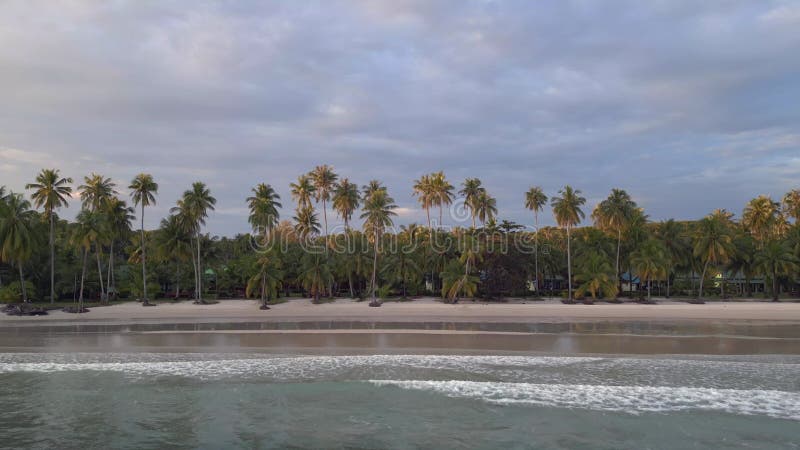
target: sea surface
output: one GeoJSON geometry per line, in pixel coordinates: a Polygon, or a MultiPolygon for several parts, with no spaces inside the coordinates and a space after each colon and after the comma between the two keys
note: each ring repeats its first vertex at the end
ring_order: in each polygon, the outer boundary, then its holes
{"type": "Polygon", "coordinates": [[[149,448],[467,448],[512,449],[516,448],[633,449],[800,448],[800,355],[649,356],[645,355],[554,355],[396,354],[355,355],[165,352],[37,352],[0,352],[0,448],[144,449],[149,448]]]}

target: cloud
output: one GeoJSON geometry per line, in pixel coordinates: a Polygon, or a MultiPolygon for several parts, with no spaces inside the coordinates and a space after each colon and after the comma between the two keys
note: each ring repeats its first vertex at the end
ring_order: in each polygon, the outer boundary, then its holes
{"type": "Polygon", "coordinates": [[[718,206],[737,211],[752,196],[765,192],[777,197],[795,186],[800,114],[793,99],[800,96],[800,34],[796,33],[797,6],[790,2],[638,2],[427,1],[193,2],[189,9],[184,2],[47,2],[13,0],[0,3],[0,113],[0,183],[20,191],[42,166],[55,166],[78,181],[92,170],[114,178],[123,189],[137,172],[152,172],[161,186],[158,202],[146,219],[153,227],[194,180],[206,181],[218,201],[218,212],[207,220],[212,233],[231,234],[248,230],[244,200],[259,181],[272,184],[283,198],[283,218],[293,216],[288,183],[320,163],[332,164],[340,174],[362,185],[372,178],[384,181],[401,209],[398,223],[426,220],[411,192],[412,181],[424,173],[443,169],[456,186],[467,176],[478,176],[497,199],[501,217],[527,223],[531,216],[522,206],[522,194],[530,185],[541,184],[550,195],[569,182],[594,202],[614,187],[625,188],[642,201],[653,219],[699,217],[718,206]]]}

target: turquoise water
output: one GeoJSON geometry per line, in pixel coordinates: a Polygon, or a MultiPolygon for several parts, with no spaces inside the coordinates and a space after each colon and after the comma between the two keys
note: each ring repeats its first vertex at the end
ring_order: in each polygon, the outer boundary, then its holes
{"type": "Polygon", "coordinates": [[[324,356],[241,354],[157,353],[0,353],[0,447],[7,448],[442,448],[798,448],[800,444],[800,356],[702,357],[399,355],[324,356]]]}

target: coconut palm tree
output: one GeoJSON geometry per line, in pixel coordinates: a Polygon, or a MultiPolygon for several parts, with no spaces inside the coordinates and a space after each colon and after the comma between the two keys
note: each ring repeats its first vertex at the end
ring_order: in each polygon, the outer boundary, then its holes
{"type": "Polygon", "coordinates": [[[601,293],[606,298],[616,298],[618,287],[609,258],[606,254],[595,251],[590,251],[583,256],[577,265],[575,278],[578,285],[576,293],[580,298],[589,292],[593,300],[597,299],[601,293]]]}
{"type": "Polygon", "coordinates": [[[707,271],[710,265],[724,264],[728,261],[735,250],[732,239],[729,227],[726,222],[724,211],[717,211],[699,221],[694,232],[694,236],[693,252],[694,256],[700,260],[703,265],[698,295],[701,298],[703,294],[703,285],[707,271]]]}
{"type": "Polygon", "coordinates": [[[434,193],[430,175],[423,175],[417,180],[415,180],[413,188],[413,195],[417,197],[420,205],[426,213],[428,229],[432,232],[432,227],[430,215],[430,209],[435,203],[435,195],[434,193]]]}
{"type": "Polygon", "coordinates": [[[344,178],[337,184],[333,194],[332,201],[333,208],[344,221],[345,231],[349,231],[349,223],[354,213],[359,206],[360,202],[360,196],[357,184],[350,182],[348,178],[344,178]]]}
{"type": "Polygon", "coordinates": [[[273,297],[277,297],[278,292],[282,284],[283,274],[279,254],[274,247],[271,247],[260,254],[256,262],[256,272],[249,279],[246,288],[246,296],[251,297],[253,293],[258,292],[262,303],[259,309],[266,310],[270,309],[268,303],[273,297]]]}
{"type": "Polygon", "coordinates": [[[374,193],[378,191],[387,191],[387,188],[378,180],[372,180],[369,181],[366,185],[362,186],[362,191],[363,193],[362,200],[365,201],[374,193]]]}
{"type": "Polygon", "coordinates": [[[538,242],[539,236],[539,231],[538,214],[547,204],[548,198],[543,191],[541,187],[537,186],[531,186],[525,195],[525,207],[533,212],[535,224],[534,235],[534,266],[536,282],[536,291],[538,296],[541,285],[540,279],[538,242]]]}
{"type": "Polygon", "coordinates": [[[315,195],[315,188],[312,179],[307,175],[302,175],[298,177],[296,184],[295,182],[290,184],[292,198],[297,204],[299,208],[312,208],[312,199],[315,195]]]}
{"type": "Polygon", "coordinates": [[[319,303],[319,299],[326,291],[332,282],[333,278],[330,265],[328,261],[328,257],[325,253],[317,252],[306,252],[302,258],[302,270],[300,276],[300,280],[304,288],[308,291],[312,298],[313,303],[319,303]]]}
{"type": "MultiPolygon", "coordinates": [[[[482,241],[471,233],[467,232],[462,232],[458,239],[460,250],[459,263],[464,266],[464,272],[461,280],[455,280],[452,284],[448,283],[447,295],[450,301],[457,301],[462,291],[465,296],[473,296],[477,289],[478,278],[472,275],[472,270],[476,267],[477,263],[483,260],[483,248],[482,241]]],[[[443,284],[443,293],[445,292],[444,283],[443,284]]],[[[445,269],[445,273],[449,272],[445,269]]]]}
{"type": "Polygon", "coordinates": [[[786,194],[783,199],[783,210],[786,215],[794,219],[795,223],[796,224],[800,223],[800,189],[794,189],[786,194]]]}
{"type": "Polygon", "coordinates": [[[143,297],[142,302],[143,306],[151,306],[147,294],[146,257],[146,245],[144,225],[144,211],[146,206],[155,205],[156,201],[155,196],[158,190],[158,185],[154,180],[151,174],[141,173],[134,177],[129,187],[134,205],[141,205],[141,225],[140,229],[141,235],[141,254],[143,286],[143,297]]]}
{"type": "Polygon", "coordinates": [[[393,222],[392,217],[397,215],[394,211],[397,207],[393,199],[388,194],[386,190],[379,190],[371,194],[366,200],[363,208],[364,212],[360,216],[364,221],[364,231],[372,234],[374,251],[373,266],[371,281],[371,294],[372,300],[369,306],[380,306],[380,302],[376,299],[376,293],[378,256],[380,251],[380,239],[387,227],[392,226],[393,222]]]}
{"type": "Polygon", "coordinates": [[[270,231],[279,223],[279,213],[278,208],[281,208],[280,197],[274,189],[269,184],[261,183],[251,190],[254,195],[247,198],[248,205],[250,212],[248,219],[255,232],[261,231],[262,235],[262,239],[265,243],[270,231]]]}
{"type": "Polygon", "coordinates": [[[482,224],[485,225],[487,221],[493,220],[498,212],[496,204],[496,199],[492,197],[485,191],[479,194],[475,201],[475,209],[482,224]]]}
{"type": "Polygon", "coordinates": [[[135,220],[135,210],[131,207],[127,206],[126,202],[116,197],[112,197],[108,202],[104,211],[108,226],[110,246],[109,253],[109,264],[107,276],[107,293],[116,292],[115,279],[114,263],[115,249],[115,243],[117,239],[124,239],[130,234],[132,221],[135,220]]]}
{"type": "Polygon", "coordinates": [[[766,274],[769,274],[772,281],[772,298],[775,302],[779,301],[779,295],[777,278],[781,275],[787,275],[798,269],[798,260],[793,253],[792,249],[786,241],[781,241],[773,239],[767,242],[755,255],[755,266],[766,274]]]}
{"type": "Polygon", "coordinates": [[[622,234],[631,221],[637,206],[628,193],[624,190],[614,188],[611,192],[607,199],[600,202],[592,212],[592,217],[597,227],[607,231],[616,235],[617,241],[615,267],[617,280],[621,287],[620,266],[620,255],[622,240],[622,234]]]}
{"type": "Polygon", "coordinates": [[[0,259],[16,264],[19,272],[22,297],[23,302],[28,303],[28,296],[24,276],[23,265],[31,256],[35,241],[33,230],[35,212],[30,209],[31,205],[21,194],[11,193],[3,197],[3,204],[0,208],[0,259]]]}
{"type": "Polygon", "coordinates": [[[55,285],[54,281],[55,275],[55,213],[57,209],[68,206],[67,198],[71,196],[72,188],[68,185],[74,181],[68,177],[61,177],[58,169],[42,169],[36,178],[36,183],[31,183],[26,185],[26,189],[30,189],[34,190],[31,197],[36,208],[44,208],[44,216],[49,222],[50,272],[50,301],[54,304],[55,296],[55,285]]]}
{"type": "Polygon", "coordinates": [[[685,231],[683,225],[672,218],[659,224],[656,230],[656,236],[661,242],[665,249],[667,261],[666,276],[666,297],[670,298],[670,289],[671,285],[670,280],[672,274],[678,264],[682,261],[686,260],[690,253],[688,242],[686,240],[685,231]]]}
{"type": "Polygon", "coordinates": [[[76,226],[73,230],[71,240],[72,244],[82,252],[82,263],[81,278],[79,296],[79,312],[83,312],[84,296],[84,289],[86,273],[86,266],[89,252],[93,245],[106,233],[105,229],[106,225],[103,216],[98,212],[83,209],[78,215],[76,219],[76,226]]]}
{"type": "Polygon", "coordinates": [[[647,289],[648,301],[651,300],[651,284],[653,279],[663,278],[668,276],[667,269],[669,265],[669,258],[667,250],[661,242],[655,239],[650,239],[641,244],[638,249],[631,254],[631,264],[641,278],[645,279],[647,283],[647,289]]]}
{"type": "Polygon", "coordinates": [[[472,275],[465,275],[465,271],[461,262],[455,259],[449,261],[445,266],[440,274],[442,282],[441,296],[455,303],[461,294],[468,297],[474,296],[477,291],[479,277],[472,275]]]}
{"type": "Polygon", "coordinates": [[[201,245],[201,231],[209,212],[215,209],[216,200],[211,194],[204,182],[193,182],[191,189],[184,192],[181,201],[184,213],[195,233],[196,249],[197,275],[196,286],[197,286],[196,297],[196,301],[199,305],[204,303],[202,296],[202,280],[204,273],[202,262],[201,245]]]}
{"type": "Polygon", "coordinates": [[[385,279],[391,280],[395,280],[401,284],[401,297],[406,299],[408,283],[417,282],[422,274],[420,263],[420,256],[418,243],[417,228],[413,226],[408,227],[402,226],[401,231],[397,236],[397,242],[398,246],[386,257],[384,265],[381,272],[385,279]]]}
{"type": "Polygon", "coordinates": [[[180,298],[180,263],[185,261],[191,257],[194,266],[192,235],[185,225],[181,221],[181,217],[176,214],[171,214],[166,218],[162,219],[160,225],[158,233],[156,235],[156,247],[160,261],[176,261],[175,299],[180,298]]]}
{"type": "Polygon", "coordinates": [[[309,174],[315,189],[314,194],[316,201],[322,203],[324,230],[327,244],[328,233],[327,220],[327,213],[326,202],[330,199],[334,189],[335,189],[338,176],[333,170],[333,168],[327,165],[316,166],[309,174]]]}
{"type": "MultiPolygon", "coordinates": [[[[84,208],[94,212],[107,211],[109,203],[112,198],[116,198],[117,191],[114,189],[116,185],[111,179],[95,173],[93,173],[89,176],[84,177],[84,184],[79,186],[78,189],[84,208]]],[[[101,300],[106,301],[108,297],[103,282],[103,278],[101,264],[102,240],[95,241],[95,248],[101,295],[101,300]]],[[[113,240],[113,236],[103,236],[103,240],[113,240]]],[[[106,227],[106,231],[111,231],[109,227],[106,227]]]]}
{"type": "Polygon", "coordinates": [[[477,200],[481,193],[485,193],[485,188],[483,187],[480,179],[476,178],[468,178],[462,183],[462,188],[458,193],[464,197],[464,203],[470,210],[472,222],[472,228],[476,228],[477,204],[477,200]]]}
{"type": "Polygon", "coordinates": [[[565,228],[567,233],[567,259],[568,281],[568,302],[573,302],[572,289],[572,278],[571,255],[570,243],[571,237],[571,229],[579,224],[585,215],[581,208],[585,204],[586,199],[580,195],[582,191],[573,189],[571,186],[567,185],[559,191],[559,196],[552,199],[551,204],[556,221],[560,227],[565,228]]]}
{"type": "Polygon", "coordinates": [[[751,200],[744,209],[741,222],[744,228],[751,233],[761,248],[769,240],[775,237],[776,231],[781,218],[780,204],[774,201],[768,196],[763,195],[751,200]]]}
{"type": "Polygon", "coordinates": [[[433,204],[439,207],[439,225],[440,229],[443,225],[443,207],[451,205],[454,198],[453,189],[455,188],[447,180],[443,171],[441,171],[431,174],[431,185],[434,197],[434,202],[433,204]]]}
{"type": "Polygon", "coordinates": [[[301,207],[297,209],[293,218],[296,223],[294,227],[294,231],[301,240],[306,240],[310,237],[318,235],[320,231],[320,226],[317,215],[312,207],[301,207]]]}

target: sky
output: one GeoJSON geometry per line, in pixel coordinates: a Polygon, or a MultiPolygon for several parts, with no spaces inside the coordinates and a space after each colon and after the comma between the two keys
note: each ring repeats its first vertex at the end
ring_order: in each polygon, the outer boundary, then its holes
{"type": "MultiPolygon", "coordinates": [[[[139,172],[151,172],[160,186],[157,205],[146,212],[146,227],[154,227],[192,182],[204,181],[218,201],[206,228],[213,234],[230,235],[249,230],[245,200],[254,185],[269,182],[283,198],[282,219],[294,215],[288,184],[318,164],[331,164],[340,175],[363,185],[372,178],[383,181],[399,206],[397,224],[425,221],[412,193],[412,182],[424,173],[442,170],[457,188],[466,177],[478,177],[497,200],[499,218],[530,224],[533,216],[523,208],[524,191],[537,184],[551,196],[568,183],[587,197],[586,214],[614,187],[626,189],[653,220],[698,218],[719,207],[739,214],[748,200],[763,193],[778,199],[800,182],[800,1],[535,1],[403,0],[379,1],[151,1],[5,0],[0,3],[0,184],[19,192],[44,167],[56,167],[79,183],[92,171],[114,178],[124,196],[131,178],[139,172]]],[[[78,212],[78,199],[62,215],[71,219],[78,212]]],[[[542,224],[554,223],[549,210],[542,215],[542,224]]],[[[466,225],[445,218],[445,225],[466,225]]]]}

